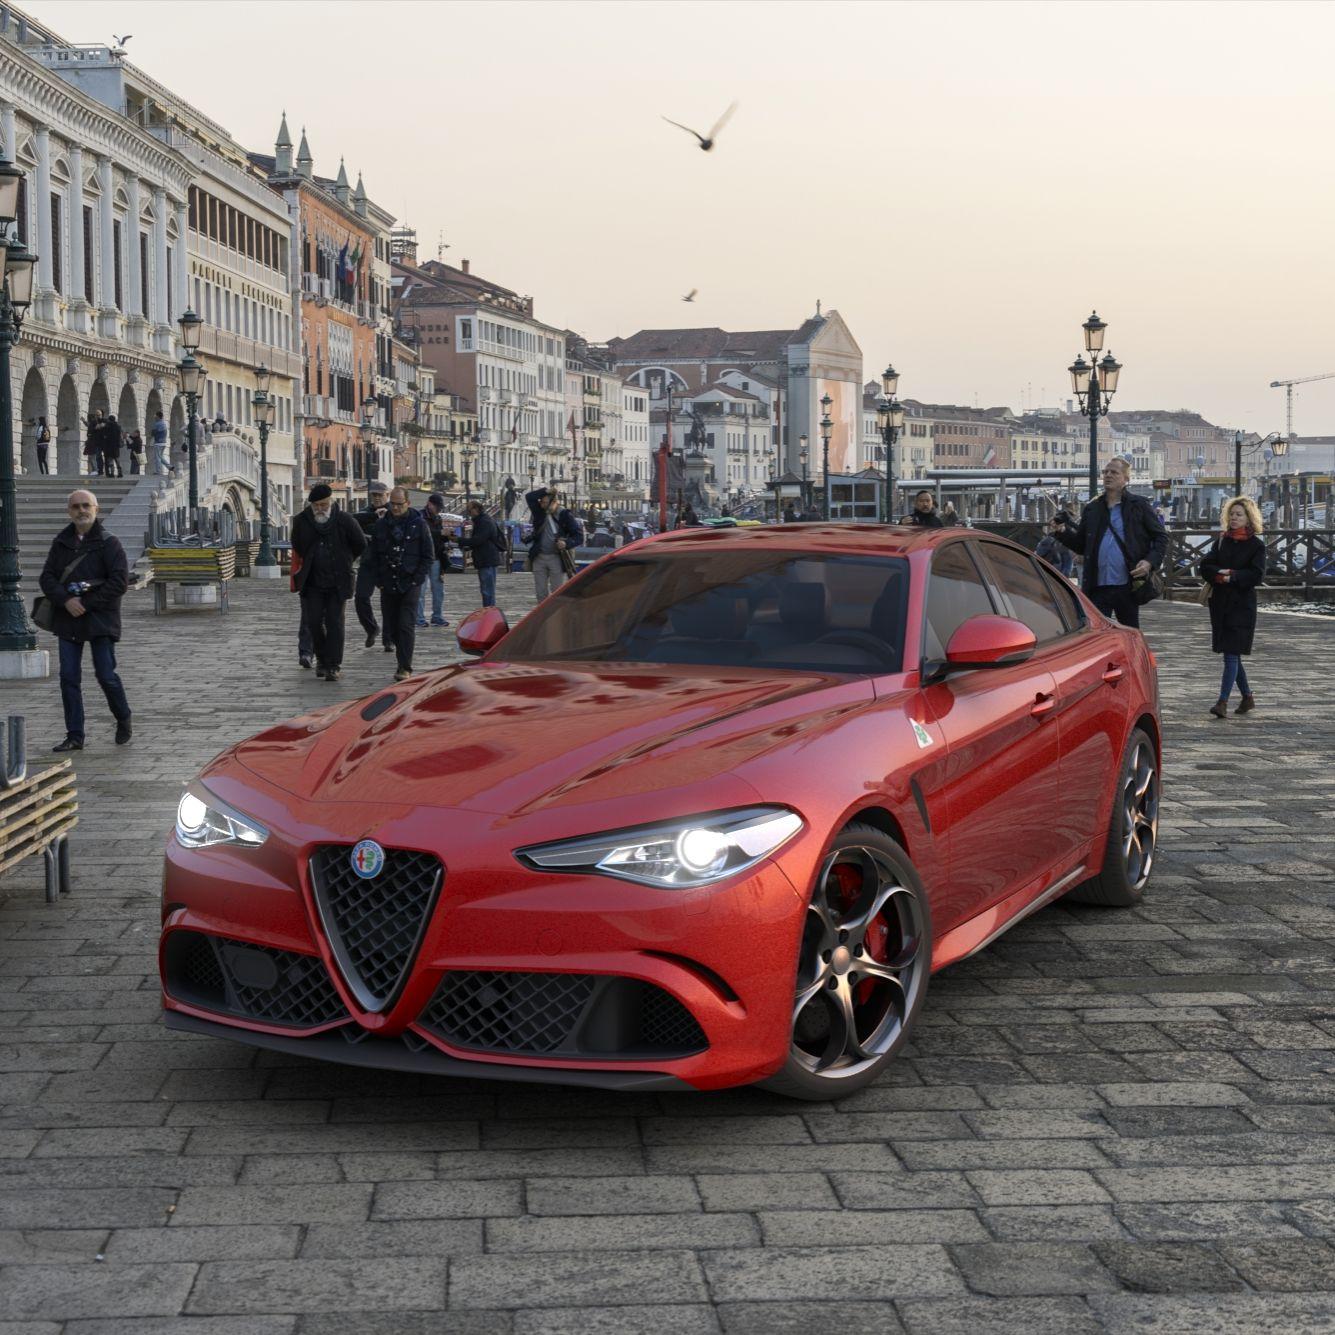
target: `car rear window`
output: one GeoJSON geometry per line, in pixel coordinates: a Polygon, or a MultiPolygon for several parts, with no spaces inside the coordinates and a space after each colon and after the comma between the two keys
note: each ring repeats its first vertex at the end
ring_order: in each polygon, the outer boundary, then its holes
{"type": "Polygon", "coordinates": [[[611,560],[564,587],[520,623],[494,655],[506,661],[592,661],[687,664],[860,674],[899,672],[902,661],[909,569],[902,558],[736,549],[631,554],[611,560]]]}

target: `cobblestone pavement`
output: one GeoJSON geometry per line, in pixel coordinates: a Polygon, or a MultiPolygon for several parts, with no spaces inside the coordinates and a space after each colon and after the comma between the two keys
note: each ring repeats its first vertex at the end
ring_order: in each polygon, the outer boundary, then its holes
{"type": "MultiPolygon", "coordinates": [[[[34,868],[0,886],[0,1332],[144,1333],[412,1332],[862,1332],[1306,1331],[1335,1329],[1335,885],[1333,627],[1309,618],[1265,614],[1252,667],[1261,709],[1248,719],[1211,720],[1217,669],[1197,606],[1152,608],[1146,630],[1161,659],[1167,739],[1167,790],[1160,865],[1146,905],[1135,913],[1053,906],[933,983],[915,1044],[878,1085],[833,1107],[800,1106],[759,1092],[654,1096],[458,1083],[324,1066],[162,1029],[155,959],[159,855],[182,780],[218,749],[269,721],[388,681],[393,660],[353,639],[345,681],[332,687],[296,669],[292,599],[281,587],[238,581],[230,617],[194,610],[154,620],[145,592],[128,598],[122,664],[139,729],[132,747],[117,751],[98,699],[78,770],[85,807],[74,846],[75,892],[48,908],[34,868]]],[[[61,734],[55,681],[5,689],[5,706],[27,712],[36,761],[61,734]]],[[[424,631],[418,667],[450,656],[454,631],[424,631]]],[[[513,613],[526,607],[527,580],[505,578],[500,601],[513,613]]],[[[453,581],[448,615],[456,619],[466,581],[453,581]]]]}

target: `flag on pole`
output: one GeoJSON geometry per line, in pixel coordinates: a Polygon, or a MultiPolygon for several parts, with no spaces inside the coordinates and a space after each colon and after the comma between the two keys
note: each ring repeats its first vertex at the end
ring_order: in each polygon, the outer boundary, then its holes
{"type": "Polygon", "coordinates": [[[345,241],[338,255],[336,263],[336,276],[340,282],[345,282],[350,281],[347,261],[348,253],[348,243],[345,241]]]}

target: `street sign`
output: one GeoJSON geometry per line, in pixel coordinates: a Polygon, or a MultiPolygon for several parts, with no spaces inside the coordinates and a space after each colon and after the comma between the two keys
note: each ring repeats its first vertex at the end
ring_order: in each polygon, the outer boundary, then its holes
{"type": "Polygon", "coordinates": [[[1157,479],[1153,481],[1152,485],[1155,490],[1170,490],[1172,484],[1170,480],[1164,479],[1157,479]]]}

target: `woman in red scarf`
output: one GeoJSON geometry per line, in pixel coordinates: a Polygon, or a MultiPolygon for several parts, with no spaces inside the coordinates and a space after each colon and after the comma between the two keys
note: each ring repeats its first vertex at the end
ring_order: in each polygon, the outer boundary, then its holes
{"type": "Polygon", "coordinates": [[[1235,497],[1222,506],[1222,530],[1198,568],[1202,579],[1212,587],[1209,603],[1212,633],[1212,651],[1224,655],[1224,666],[1219,698],[1209,712],[1217,718],[1227,718],[1227,703],[1236,682],[1242,698],[1235,712],[1240,715],[1255,709],[1255,700],[1241,659],[1251,653],[1257,618],[1256,587],[1262,583],[1265,572],[1266,549],[1262,534],[1262,519],[1256,503],[1246,497],[1235,497]]]}

